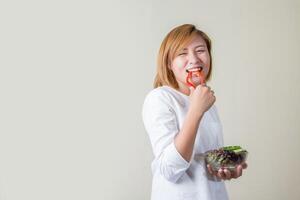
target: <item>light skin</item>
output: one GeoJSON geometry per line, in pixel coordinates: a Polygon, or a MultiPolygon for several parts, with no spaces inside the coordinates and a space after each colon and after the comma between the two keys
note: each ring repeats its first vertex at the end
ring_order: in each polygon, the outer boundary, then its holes
{"type": "MultiPolygon", "coordinates": [[[[195,88],[189,87],[186,83],[186,78],[187,74],[186,69],[190,67],[194,67],[203,66],[203,71],[206,77],[210,68],[210,56],[205,42],[201,36],[195,36],[192,40],[184,49],[180,50],[179,54],[173,60],[170,67],[174,74],[179,86],[178,91],[190,97],[190,106],[183,124],[182,128],[175,138],[174,141],[176,148],[186,161],[189,162],[191,158],[193,150],[195,139],[197,134],[198,126],[204,114],[214,103],[216,99],[214,92],[209,86],[197,84],[195,88]]],[[[233,178],[237,178],[242,175],[243,169],[247,169],[247,163],[242,164],[237,166],[236,170],[232,172],[226,169],[221,169],[217,172],[213,171],[209,165],[207,167],[209,173],[215,176],[220,179],[225,180],[229,180],[233,178]]]]}

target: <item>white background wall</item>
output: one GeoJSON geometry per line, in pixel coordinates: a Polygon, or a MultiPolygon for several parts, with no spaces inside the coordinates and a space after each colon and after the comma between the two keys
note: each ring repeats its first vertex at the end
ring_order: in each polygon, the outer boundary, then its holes
{"type": "Polygon", "coordinates": [[[250,153],[248,162],[249,168],[240,179],[226,182],[231,199],[295,200],[300,199],[300,176],[298,172],[300,167],[300,124],[299,120],[300,106],[300,86],[299,82],[300,68],[300,0],[218,1],[194,1],[190,0],[182,1],[140,1],[136,0],[120,1],[79,1],[55,0],[46,2],[29,0],[31,1],[0,1],[0,200],[28,199],[33,200],[97,199],[106,200],[124,199],[133,200],[150,199],[151,181],[150,165],[152,158],[152,151],[141,120],[141,108],[145,95],[151,88],[154,75],[157,51],[164,36],[173,28],[184,23],[193,23],[210,35],[213,41],[214,73],[210,84],[217,97],[217,104],[223,124],[226,145],[237,144],[247,148],[250,153]]]}

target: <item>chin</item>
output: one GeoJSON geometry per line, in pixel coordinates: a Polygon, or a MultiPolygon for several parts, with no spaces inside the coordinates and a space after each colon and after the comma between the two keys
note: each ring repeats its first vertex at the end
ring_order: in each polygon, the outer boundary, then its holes
{"type": "Polygon", "coordinates": [[[194,82],[195,87],[199,86],[201,83],[199,82],[194,82]]]}

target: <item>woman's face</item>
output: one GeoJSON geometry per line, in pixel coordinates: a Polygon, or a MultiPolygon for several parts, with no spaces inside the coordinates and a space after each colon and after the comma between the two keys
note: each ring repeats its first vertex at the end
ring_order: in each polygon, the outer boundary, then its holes
{"type": "Polygon", "coordinates": [[[179,52],[177,56],[173,59],[171,66],[171,70],[172,70],[179,85],[179,87],[187,87],[186,80],[186,78],[188,74],[185,70],[192,68],[196,68],[202,66],[205,77],[207,77],[210,67],[210,56],[205,42],[201,36],[197,36],[183,49],[179,50],[179,52]]]}

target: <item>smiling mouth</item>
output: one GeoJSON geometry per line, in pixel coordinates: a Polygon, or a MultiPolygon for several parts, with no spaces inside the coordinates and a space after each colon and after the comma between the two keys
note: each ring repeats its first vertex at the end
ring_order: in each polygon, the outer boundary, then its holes
{"type": "Polygon", "coordinates": [[[199,65],[196,67],[188,67],[186,70],[187,74],[186,79],[186,83],[190,86],[194,87],[194,89],[197,85],[205,83],[205,77],[203,69],[203,65],[199,65]]]}
{"type": "Polygon", "coordinates": [[[203,69],[203,67],[201,66],[199,67],[194,67],[186,69],[187,74],[188,73],[191,72],[202,71],[203,69]]]}

